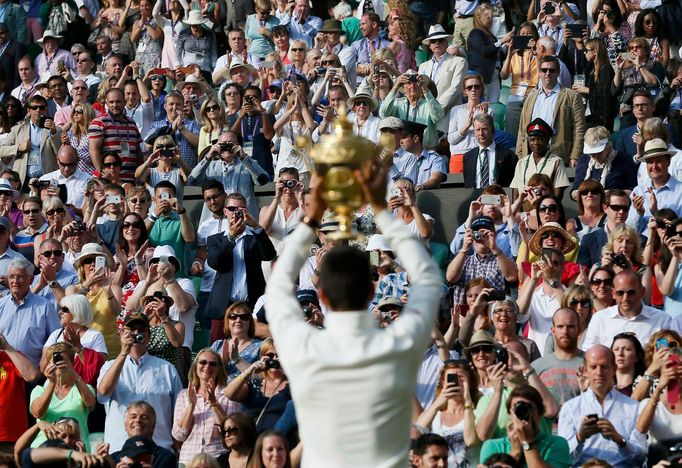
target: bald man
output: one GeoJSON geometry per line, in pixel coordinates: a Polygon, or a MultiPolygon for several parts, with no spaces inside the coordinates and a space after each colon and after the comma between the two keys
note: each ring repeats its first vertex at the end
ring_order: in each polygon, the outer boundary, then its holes
{"type": "Polygon", "coordinates": [[[580,466],[589,459],[600,458],[617,468],[640,466],[647,453],[647,443],[644,435],[635,429],[638,416],[638,402],[619,392],[614,386],[616,369],[615,356],[609,347],[597,345],[590,348],[585,354],[585,374],[588,380],[589,386],[585,392],[565,403],[561,409],[559,419],[558,435],[567,439],[575,466],[580,466]]]}
{"type": "Polygon", "coordinates": [[[580,389],[577,376],[578,370],[583,364],[583,353],[577,346],[579,331],[579,318],[577,312],[570,308],[566,307],[558,310],[553,314],[551,332],[554,339],[554,353],[546,354],[533,362],[532,366],[542,381],[559,403],[561,405],[570,399],[580,394],[580,389]]]}
{"type": "Polygon", "coordinates": [[[586,350],[596,344],[600,344],[611,347],[614,336],[623,332],[633,332],[643,346],[645,347],[651,335],[658,330],[672,328],[670,316],[662,311],[646,305],[642,301],[646,290],[641,283],[641,278],[630,268],[617,274],[614,279],[614,285],[612,292],[616,305],[603,310],[593,316],[585,333],[582,349],[586,350]]]}
{"type": "Polygon", "coordinates": [[[89,180],[90,176],[78,168],[79,158],[77,153],[73,146],[67,145],[62,145],[57,153],[58,170],[49,173],[41,176],[39,180],[56,180],[59,185],[66,185],[67,197],[66,204],[72,206],[78,215],[83,205],[87,181],[89,180]]]}

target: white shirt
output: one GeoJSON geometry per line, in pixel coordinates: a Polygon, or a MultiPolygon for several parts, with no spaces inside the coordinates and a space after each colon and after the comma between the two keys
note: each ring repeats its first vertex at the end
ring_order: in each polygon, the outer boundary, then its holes
{"type": "Polygon", "coordinates": [[[124,108],[124,114],[135,122],[141,135],[146,135],[148,134],[152,123],[154,119],[154,104],[152,99],[147,103],[141,102],[135,107],[131,109],[126,106],[124,108]]]}
{"type": "Polygon", "coordinates": [[[532,112],[531,121],[539,117],[545,121],[546,123],[554,128],[554,114],[560,90],[561,90],[561,86],[558,82],[553,89],[548,93],[545,92],[543,87],[539,86],[536,100],[532,112]]]}
{"type": "Polygon", "coordinates": [[[585,333],[582,348],[585,352],[594,345],[601,344],[611,348],[614,335],[625,332],[633,332],[642,345],[646,346],[651,335],[659,330],[671,328],[671,317],[663,311],[642,304],[642,309],[640,314],[631,319],[626,318],[619,313],[618,304],[594,314],[585,333]]]}
{"type": "MultiPolygon", "coordinates": [[[[443,362],[440,358],[435,345],[432,344],[426,351],[420,364],[417,376],[417,387],[415,393],[415,397],[419,402],[423,409],[428,408],[434,400],[437,384],[439,372],[443,367],[443,362]]],[[[458,352],[450,350],[450,359],[459,359],[458,352]]]]}
{"type": "Polygon", "coordinates": [[[492,144],[486,148],[479,145],[479,154],[477,158],[476,167],[476,186],[480,188],[486,188],[481,186],[481,165],[483,154],[483,150],[487,149],[489,175],[488,173],[489,180],[488,178],[489,185],[490,184],[494,183],[495,179],[496,162],[495,161],[495,152],[496,146],[494,140],[493,140],[492,144]]]}
{"type": "MultiPolygon", "coordinates": [[[[634,458],[646,456],[647,450],[647,445],[644,435],[637,431],[636,424],[639,413],[638,402],[624,395],[614,388],[606,395],[602,407],[591,388],[582,394],[564,403],[559,414],[558,425],[558,435],[566,439],[574,462],[574,466],[580,466],[588,460],[594,458],[603,459],[617,468],[624,468],[642,465],[635,462],[634,458]],[[601,418],[608,419],[617,431],[626,441],[626,447],[621,448],[612,440],[597,434],[590,437],[582,443],[578,443],[576,435],[584,416],[595,413],[601,418]]],[[[596,317],[604,313],[602,310],[596,317]]]]}
{"type": "MultiPolygon", "coordinates": [[[[228,231],[229,227],[229,223],[226,218],[222,217],[218,219],[212,216],[200,224],[197,230],[197,247],[207,247],[207,238],[212,235],[222,232],[224,233],[228,231]]],[[[210,292],[213,286],[216,272],[207,262],[204,262],[204,272],[202,276],[200,291],[203,292],[210,292]]]]}
{"type": "Polygon", "coordinates": [[[91,176],[79,169],[77,169],[71,176],[67,178],[58,170],[52,172],[41,176],[39,180],[56,180],[61,185],[66,185],[67,191],[67,203],[79,208],[83,206],[85,192],[87,183],[91,176]]]}
{"type": "MultiPolygon", "coordinates": [[[[107,348],[102,333],[89,327],[80,339],[81,344],[84,348],[88,348],[100,353],[108,354],[107,348]]],[[[64,342],[64,328],[60,328],[53,331],[48,338],[44,346],[46,348],[58,342],[64,342]]]]}
{"type": "Polygon", "coordinates": [[[374,318],[365,310],[331,312],[326,316],[325,329],[320,330],[306,323],[294,293],[295,281],[316,233],[303,223],[290,235],[266,288],[267,304],[277,304],[267,308],[267,318],[284,370],[289,377],[302,441],[307,440],[302,462],[302,467],[404,467],[410,445],[409,435],[411,408],[417,371],[429,342],[440,299],[440,272],[422,243],[409,234],[403,222],[384,210],[375,215],[377,224],[402,262],[412,281],[409,298],[399,318],[385,329],[379,329],[374,318]]]}
{"type": "Polygon", "coordinates": [[[527,313],[517,319],[521,323],[530,320],[528,338],[534,341],[542,354],[544,352],[545,342],[551,332],[552,318],[554,314],[560,307],[560,303],[556,294],[550,296],[545,293],[544,289],[541,285],[533,293],[527,313]]]}
{"type": "MultiPolygon", "coordinates": [[[[247,226],[246,228],[235,241],[237,246],[232,250],[233,262],[233,266],[231,292],[231,299],[234,301],[246,301],[248,298],[247,277],[246,264],[244,256],[244,244],[246,237],[262,231],[262,228],[253,229],[247,226]]],[[[227,231],[224,236],[230,237],[227,231]]]]}

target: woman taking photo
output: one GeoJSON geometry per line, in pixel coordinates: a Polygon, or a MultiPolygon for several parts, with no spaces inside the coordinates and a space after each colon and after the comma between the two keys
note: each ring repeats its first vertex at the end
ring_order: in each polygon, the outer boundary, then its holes
{"type": "MultiPolygon", "coordinates": [[[[489,102],[498,102],[500,95],[500,75],[498,71],[497,66],[499,55],[499,47],[495,45],[498,41],[491,30],[493,23],[493,8],[488,4],[480,4],[474,12],[474,28],[469,35],[467,41],[467,46],[469,69],[479,74],[483,77],[485,85],[485,96],[489,102]]],[[[514,31],[510,31],[501,38],[499,42],[504,45],[510,41],[514,31]]]]}
{"type": "Polygon", "coordinates": [[[185,334],[185,327],[183,322],[172,320],[167,313],[174,303],[174,300],[163,291],[157,289],[154,291],[148,290],[148,295],[142,298],[140,304],[145,315],[149,318],[150,332],[150,340],[148,348],[148,354],[158,357],[167,361],[174,365],[180,374],[183,385],[187,385],[187,378],[180,373],[182,369],[181,356],[179,350],[182,346],[185,334]]]}
{"type": "Polygon", "coordinates": [[[188,387],[179,393],[175,404],[172,434],[174,439],[183,443],[179,455],[179,463],[187,464],[197,453],[207,453],[219,460],[221,466],[225,466],[228,451],[223,445],[222,430],[228,415],[238,409],[238,405],[230,401],[224,394],[226,379],[224,364],[219,354],[208,348],[204,348],[197,353],[196,357],[189,370],[188,387]]]}
{"type": "Polygon", "coordinates": [[[637,337],[633,333],[628,332],[615,335],[611,348],[616,360],[616,389],[623,394],[629,397],[632,395],[635,379],[643,374],[645,369],[644,358],[644,351],[637,337]]]}
{"type": "Polygon", "coordinates": [[[112,357],[120,352],[120,338],[117,332],[116,319],[120,311],[121,290],[120,285],[112,281],[113,275],[111,271],[114,267],[114,261],[106,248],[97,243],[88,243],[83,246],[78,257],[74,262],[74,266],[79,278],[79,284],[68,286],[66,290],[66,295],[81,294],[86,296],[93,310],[93,321],[92,328],[102,333],[109,353],[112,357]],[[105,266],[101,268],[95,268],[96,257],[104,257],[105,266]]]}
{"type": "Polygon", "coordinates": [[[598,126],[605,126],[609,131],[613,131],[613,123],[618,111],[617,101],[611,92],[611,88],[615,74],[609,58],[606,46],[601,39],[596,38],[585,41],[584,51],[587,62],[585,73],[585,85],[573,84],[572,89],[587,98],[590,114],[586,118],[587,128],[598,126]]]}
{"type": "Polygon", "coordinates": [[[287,109],[283,116],[274,123],[274,131],[280,138],[280,149],[277,159],[275,171],[279,172],[284,168],[296,168],[301,181],[306,185],[314,169],[314,163],[305,149],[298,148],[295,143],[300,136],[310,139],[313,132],[317,126],[308,106],[306,97],[299,88],[293,88],[293,95],[288,96],[287,109]]]}
{"type": "Polygon", "coordinates": [[[574,236],[580,241],[587,234],[603,227],[606,221],[606,216],[603,210],[603,202],[605,198],[605,194],[602,184],[596,180],[588,179],[581,182],[575,192],[577,197],[578,205],[578,215],[574,218],[569,219],[566,224],[566,230],[574,236]]]}
{"type": "Polygon", "coordinates": [[[615,274],[610,267],[600,266],[593,270],[590,274],[589,288],[592,294],[594,312],[598,312],[615,304],[612,293],[615,274]]]}
{"type": "Polygon", "coordinates": [[[288,381],[282,370],[272,339],[267,337],[262,343],[260,349],[260,358],[230,382],[226,386],[225,394],[229,399],[243,404],[246,410],[255,420],[257,432],[261,433],[272,428],[284,412],[287,403],[291,398],[288,381]]]}
{"type": "Polygon", "coordinates": [[[199,135],[198,152],[200,158],[203,158],[204,150],[212,145],[222,133],[229,130],[225,112],[219,101],[208,97],[201,106],[200,115],[204,124],[200,129],[199,135]]]}
{"type": "Polygon", "coordinates": [[[658,209],[655,217],[650,218],[648,225],[647,240],[643,255],[643,262],[653,269],[652,274],[651,306],[662,309],[672,317],[675,317],[681,313],[675,302],[670,296],[672,289],[665,288],[667,293],[663,294],[660,288],[664,283],[666,274],[673,258],[672,253],[665,242],[667,228],[673,225],[677,217],[674,211],[668,208],[658,209]]]}
{"type": "MultiPolygon", "coordinates": [[[[85,383],[83,379],[75,371],[73,365],[75,351],[69,343],[57,343],[44,349],[40,365],[47,380],[44,385],[35,387],[31,393],[30,402],[30,411],[32,416],[38,420],[52,423],[64,417],[70,417],[77,420],[81,429],[81,436],[87,452],[91,451],[88,440],[87,422],[88,413],[94,409],[96,401],[93,387],[85,383]]],[[[38,447],[47,439],[42,431],[32,443],[31,447],[38,447]]]]}
{"type": "Polygon", "coordinates": [[[440,371],[433,403],[417,418],[416,425],[423,427],[429,432],[440,435],[445,438],[449,445],[447,466],[464,466],[475,461],[468,452],[470,448],[478,445],[480,441],[476,432],[474,409],[479,399],[477,376],[468,364],[455,361],[446,361],[440,371]]]}
{"type": "Polygon", "coordinates": [[[180,156],[180,151],[173,137],[169,135],[164,135],[157,138],[154,142],[152,152],[146,160],[136,169],[135,174],[136,180],[145,182],[148,187],[155,187],[160,181],[168,181],[172,183],[176,190],[176,198],[181,201],[184,196],[184,187],[191,171],[190,167],[180,156]]]}
{"type": "Polygon", "coordinates": [[[517,328],[518,307],[514,301],[510,298],[492,303],[490,310],[490,320],[493,328],[494,338],[497,343],[504,345],[510,341],[518,341],[525,347],[531,362],[541,357],[541,354],[535,342],[531,340],[518,335],[517,328]]]}
{"type": "Polygon", "coordinates": [[[300,181],[298,171],[292,167],[286,167],[279,170],[275,182],[275,195],[269,205],[262,207],[259,216],[259,223],[268,235],[279,254],[285,235],[293,230],[300,221],[302,210],[301,211],[303,185],[300,181]]]}
{"type": "Polygon", "coordinates": [[[278,432],[274,431],[267,431],[260,434],[256,441],[252,456],[247,464],[247,468],[291,468],[292,465],[288,442],[284,436],[278,432]]]}
{"type": "Polygon", "coordinates": [[[450,114],[449,121],[448,140],[450,147],[450,152],[453,157],[461,155],[474,148],[479,147],[474,133],[473,120],[476,115],[485,113],[489,113],[489,109],[488,102],[483,102],[483,91],[484,87],[483,78],[480,74],[475,73],[465,75],[462,84],[462,93],[467,99],[467,103],[452,107],[450,114]]]}
{"type": "Polygon", "coordinates": [[[394,182],[393,187],[396,193],[392,193],[388,203],[389,209],[395,210],[396,214],[407,226],[410,233],[420,238],[428,246],[430,239],[433,234],[433,230],[434,218],[427,214],[422,212],[416,203],[416,195],[414,189],[414,185],[410,179],[399,179],[394,182]]]}
{"type": "Polygon", "coordinates": [[[61,136],[62,144],[70,144],[76,151],[79,158],[78,165],[78,169],[92,176],[95,170],[94,164],[90,156],[88,138],[88,128],[90,124],[95,117],[95,111],[90,104],[83,102],[74,105],[72,110],[70,124],[67,124],[68,130],[64,131],[61,136]]]}
{"type": "Polygon", "coordinates": [[[231,468],[246,468],[248,461],[252,454],[257,437],[256,428],[252,418],[246,414],[241,412],[236,412],[228,415],[225,420],[221,428],[224,446],[227,450],[227,464],[221,466],[227,466],[231,468]]]}
{"type": "Polygon", "coordinates": [[[521,112],[525,99],[537,85],[539,76],[538,64],[534,53],[536,43],[539,38],[537,28],[533,22],[526,21],[519,27],[519,35],[532,37],[528,44],[528,48],[524,50],[513,50],[510,45],[507,55],[500,72],[500,78],[505,81],[510,75],[512,80],[509,93],[505,117],[506,125],[506,131],[513,135],[517,135],[521,112]]]}
{"type": "Polygon", "coordinates": [[[222,340],[217,340],[212,344],[211,349],[220,354],[226,367],[228,381],[232,379],[238,375],[259,359],[259,353],[262,341],[255,338],[255,322],[253,318],[253,311],[247,302],[235,302],[230,305],[225,313],[223,331],[226,338],[222,340]]]}
{"type": "Polygon", "coordinates": [[[682,223],[682,219],[678,219],[670,224],[675,230],[676,235],[667,237],[665,239],[666,246],[670,252],[670,261],[667,267],[661,286],[661,293],[666,297],[666,308],[671,309],[677,317],[680,313],[680,304],[682,303],[681,286],[682,276],[680,273],[680,269],[682,257],[682,223]]]}
{"type": "Polygon", "coordinates": [[[623,20],[623,15],[617,3],[617,0],[603,0],[595,3],[593,7],[592,16],[594,23],[592,30],[593,35],[605,42],[608,57],[612,66],[616,66],[616,61],[620,53],[626,51],[627,47],[627,42],[631,37],[630,24],[623,20]]]}
{"type": "Polygon", "coordinates": [[[634,387],[631,398],[640,401],[651,396],[658,385],[661,374],[668,360],[668,355],[673,348],[679,348],[682,344],[682,338],[675,330],[661,330],[652,334],[644,348],[644,361],[646,366],[646,370],[641,376],[636,378],[634,383],[634,387]]]}
{"type": "Polygon", "coordinates": [[[641,11],[635,22],[634,37],[643,37],[649,44],[650,48],[649,59],[658,61],[665,67],[667,67],[670,59],[670,42],[665,36],[660,16],[656,9],[648,8],[641,11]]]}
{"type": "Polygon", "coordinates": [[[148,71],[159,66],[161,59],[163,31],[153,16],[153,0],[141,0],[139,10],[141,18],[133,23],[130,35],[130,40],[135,48],[134,60],[140,65],[140,73],[144,74],[148,71]]]}
{"type": "Polygon", "coordinates": [[[173,70],[177,67],[176,61],[175,44],[180,33],[188,27],[182,21],[189,9],[189,5],[186,0],[171,0],[167,2],[167,11],[165,15],[161,15],[161,9],[164,4],[163,0],[156,0],[152,14],[157,24],[163,29],[163,44],[161,54],[161,67],[173,70]]]}
{"type": "Polygon", "coordinates": [[[608,241],[602,250],[602,258],[600,263],[594,265],[593,268],[600,266],[610,266],[614,271],[617,274],[624,270],[629,269],[633,271],[640,277],[642,286],[645,288],[645,299],[650,298],[651,288],[651,278],[652,274],[651,270],[643,261],[641,241],[639,234],[635,229],[628,225],[620,225],[613,231],[609,233],[608,241]]]}

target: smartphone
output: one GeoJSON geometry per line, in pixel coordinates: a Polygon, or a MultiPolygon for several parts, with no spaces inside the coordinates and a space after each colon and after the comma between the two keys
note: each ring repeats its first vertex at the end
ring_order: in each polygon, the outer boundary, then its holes
{"type": "Polygon", "coordinates": [[[578,74],[574,75],[574,84],[580,86],[584,86],[585,84],[585,75],[583,74],[578,74]]]}
{"type": "Polygon", "coordinates": [[[47,121],[48,117],[45,115],[40,115],[39,120],[38,127],[41,128],[45,128],[46,119],[47,121]]]}
{"type": "Polygon", "coordinates": [[[181,74],[187,75],[193,73],[194,70],[193,67],[187,66],[180,66],[182,67],[178,67],[178,72],[183,73],[181,74]]]}
{"type": "Polygon", "coordinates": [[[164,255],[163,255],[159,257],[159,263],[168,264],[169,262],[169,257],[164,255]]]}
{"type": "Polygon", "coordinates": [[[525,50],[530,48],[529,45],[530,40],[533,39],[533,36],[514,35],[516,36],[512,36],[512,40],[511,49],[514,50],[525,50]]]}
{"type": "Polygon", "coordinates": [[[492,205],[497,206],[501,205],[501,196],[499,195],[485,195],[485,194],[480,196],[480,202],[484,205],[492,205]]]}
{"type": "Polygon", "coordinates": [[[448,374],[446,380],[448,384],[451,384],[455,386],[459,386],[459,376],[456,374],[448,374]]]}
{"type": "Polygon", "coordinates": [[[584,34],[587,29],[587,25],[583,24],[578,24],[572,23],[574,24],[568,24],[567,23],[566,28],[570,31],[573,38],[583,38],[584,34]]]}
{"type": "Polygon", "coordinates": [[[597,420],[598,422],[599,416],[596,414],[591,414],[587,415],[587,418],[595,422],[595,424],[597,420]]]}
{"type": "MultiPolygon", "coordinates": [[[[673,406],[677,404],[679,393],[679,380],[675,379],[668,383],[667,389],[668,399],[669,405],[673,406]]],[[[671,352],[668,356],[668,362],[676,368],[679,366],[679,355],[675,352],[671,352]]]]}
{"type": "Polygon", "coordinates": [[[500,346],[495,348],[495,363],[504,363],[506,367],[508,364],[508,360],[509,356],[508,352],[505,348],[500,346]]]}
{"type": "Polygon", "coordinates": [[[151,70],[151,75],[160,75],[164,76],[168,74],[167,70],[164,68],[158,68],[158,67],[151,70]]]}
{"type": "Polygon", "coordinates": [[[272,68],[274,65],[275,64],[271,61],[263,61],[260,63],[260,67],[263,68],[272,68]]]}
{"type": "Polygon", "coordinates": [[[402,192],[399,187],[393,187],[391,191],[391,197],[403,198],[402,197],[402,192]]]}
{"type": "Polygon", "coordinates": [[[65,64],[64,60],[58,60],[57,69],[61,70],[65,69],[65,64]]]}
{"type": "Polygon", "coordinates": [[[541,256],[544,260],[544,258],[551,259],[554,252],[553,249],[549,248],[543,248],[541,252],[541,256]]]}
{"type": "Polygon", "coordinates": [[[370,261],[370,265],[373,266],[379,266],[380,258],[380,252],[376,250],[372,251],[370,251],[370,256],[369,254],[370,261]]]}
{"type": "Polygon", "coordinates": [[[62,352],[53,352],[52,358],[53,362],[53,363],[57,363],[63,361],[63,359],[62,352]]]}
{"type": "Polygon", "coordinates": [[[658,338],[656,342],[656,349],[658,350],[663,348],[667,348],[669,347],[669,343],[667,339],[668,338],[658,338]]]}
{"type": "Polygon", "coordinates": [[[668,225],[666,228],[666,236],[669,237],[674,237],[678,235],[677,233],[676,226],[674,225],[668,225]]]}
{"type": "Polygon", "coordinates": [[[170,200],[170,193],[168,192],[162,192],[160,195],[160,199],[164,201],[166,201],[170,200]]]}
{"type": "Polygon", "coordinates": [[[50,181],[49,181],[51,186],[58,188],[58,184],[59,185],[57,180],[55,179],[50,179],[50,181]]]}
{"type": "Polygon", "coordinates": [[[101,269],[105,267],[105,257],[103,256],[96,256],[95,259],[95,270],[97,270],[101,269]]]}
{"type": "Polygon", "coordinates": [[[106,204],[120,204],[121,202],[121,197],[118,195],[107,195],[106,198],[106,204]]]}
{"type": "Polygon", "coordinates": [[[486,295],[486,297],[487,301],[491,302],[504,300],[506,296],[506,294],[504,290],[495,290],[490,293],[486,295]]]}
{"type": "Polygon", "coordinates": [[[621,59],[626,60],[632,60],[632,56],[631,53],[627,52],[621,52],[620,55],[621,59]]]}

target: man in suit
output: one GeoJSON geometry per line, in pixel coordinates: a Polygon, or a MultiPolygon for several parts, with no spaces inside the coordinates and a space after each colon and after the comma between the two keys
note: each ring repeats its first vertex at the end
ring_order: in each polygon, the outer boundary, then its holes
{"type": "Polygon", "coordinates": [[[492,184],[497,184],[504,187],[508,187],[512,180],[516,164],[518,159],[515,153],[505,148],[498,148],[494,140],[495,127],[493,117],[489,114],[479,114],[473,118],[474,131],[479,147],[464,153],[463,167],[464,183],[466,188],[484,188],[492,184]]]}
{"type": "Polygon", "coordinates": [[[436,86],[438,93],[437,99],[444,111],[444,116],[438,123],[438,129],[446,133],[448,129],[449,114],[452,107],[461,103],[462,95],[462,80],[467,69],[467,59],[447,53],[448,41],[452,39],[452,35],[446,34],[441,24],[432,25],[427,36],[422,43],[430,48],[433,53],[432,58],[419,66],[418,74],[427,75],[436,86]]]}
{"type": "Polygon", "coordinates": [[[28,119],[12,127],[9,133],[0,136],[0,154],[3,164],[17,172],[22,180],[27,183],[29,179],[39,177],[58,168],[56,155],[61,145],[61,132],[52,119],[47,118],[47,101],[41,95],[33,95],[28,102],[28,119]]]}
{"type": "Polygon", "coordinates": [[[220,232],[207,238],[207,264],[216,271],[214,283],[203,317],[211,319],[211,341],[223,338],[223,322],[224,312],[231,303],[238,301],[246,301],[253,307],[257,299],[264,293],[266,284],[261,267],[261,262],[273,260],[276,256],[275,248],[264,229],[259,225],[257,220],[248,212],[245,198],[239,193],[230,193],[226,199],[224,212],[229,223],[229,229],[227,233],[220,232]]]}
{"type": "Polygon", "coordinates": [[[17,66],[20,61],[26,54],[26,48],[24,44],[15,40],[12,36],[8,23],[4,23],[0,22],[0,50],[4,50],[0,58],[0,71],[6,78],[10,90],[18,86],[21,82],[17,66]]]}
{"type": "Polygon", "coordinates": [[[540,118],[551,125],[553,132],[551,143],[551,152],[561,157],[566,165],[575,167],[582,152],[585,127],[584,108],[581,96],[571,89],[563,87],[558,83],[560,67],[557,57],[546,55],[539,61],[540,81],[540,86],[532,91],[524,103],[521,114],[516,149],[516,153],[519,158],[528,154],[528,150],[526,128],[531,121],[540,118]]]}
{"type": "Polygon", "coordinates": [[[633,157],[637,154],[637,141],[644,143],[640,134],[646,120],[653,117],[654,105],[652,98],[649,92],[645,90],[638,90],[634,92],[632,100],[633,114],[636,119],[636,124],[625,128],[620,131],[614,143],[614,147],[619,153],[633,157]]]}

